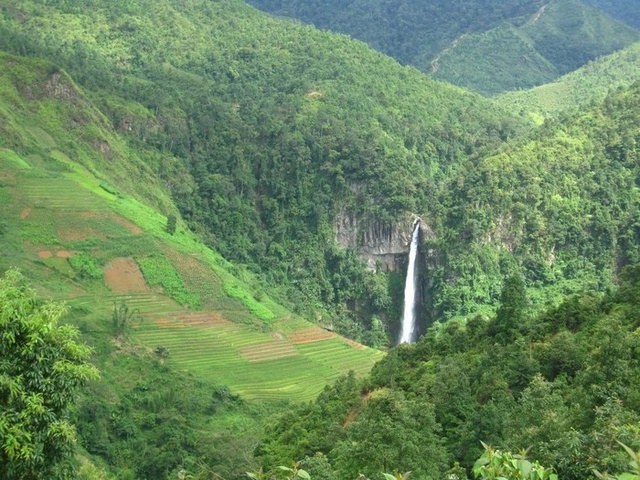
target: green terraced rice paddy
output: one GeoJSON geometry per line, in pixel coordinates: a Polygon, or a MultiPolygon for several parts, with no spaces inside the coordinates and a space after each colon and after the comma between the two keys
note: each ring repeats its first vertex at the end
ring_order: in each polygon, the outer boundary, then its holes
{"type": "Polygon", "coordinates": [[[301,345],[293,345],[285,339],[276,339],[270,334],[260,332],[250,327],[224,322],[206,326],[194,326],[187,323],[169,319],[159,324],[149,320],[136,329],[133,337],[151,349],[162,345],[170,350],[167,365],[180,369],[187,369],[195,373],[216,379],[247,399],[272,401],[285,399],[303,401],[312,399],[323,389],[326,384],[352,369],[359,374],[366,373],[383,353],[369,349],[359,350],[348,345],[338,338],[301,345]]]}
{"type": "Polygon", "coordinates": [[[22,267],[32,273],[48,296],[68,303],[74,316],[89,331],[111,337],[113,308],[124,302],[133,316],[127,339],[152,350],[162,345],[170,351],[165,363],[172,368],[189,371],[228,387],[245,398],[264,401],[292,400],[307,401],[318,395],[327,384],[352,369],[359,374],[367,372],[382,353],[369,349],[354,348],[332,334],[327,337],[314,332],[311,324],[295,316],[260,292],[260,302],[248,278],[234,277],[214,254],[192,239],[184,245],[175,243],[178,237],[167,237],[163,232],[165,217],[132,202],[112,201],[57,172],[47,173],[38,168],[27,170],[14,158],[9,159],[0,157],[0,163],[8,165],[3,192],[11,197],[2,201],[12,209],[12,220],[19,230],[30,260],[23,260],[22,267]],[[160,289],[134,293],[115,293],[102,280],[78,278],[66,259],[55,256],[63,247],[73,253],[86,252],[103,267],[117,258],[134,258],[141,255],[164,255],[173,263],[188,287],[205,299],[204,312],[189,311],[165,295],[160,289]],[[264,306],[275,318],[265,322],[252,315],[246,303],[256,303],[264,306]],[[224,287],[227,283],[234,285],[252,302],[241,302],[228,296],[224,287]],[[296,332],[310,330],[309,343],[298,344],[287,338],[296,332]],[[43,259],[36,256],[46,252],[51,257],[43,259]],[[142,226],[141,232],[127,222],[142,226]]]}
{"type": "Polygon", "coordinates": [[[35,178],[28,176],[23,176],[20,180],[20,187],[25,197],[24,200],[29,206],[38,207],[45,207],[49,209],[53,209],[79,211],[99,211],[106,210],[106,206],[104,202],[98,201],[98,197],[86,190],[79,187],[77,183],[63,178],[35,178]]]}
{"type": "Polygon", "coordinates": [[[381,352],[373,349],[357,349],[349,345],[342,339],[337,338],[317,342],[305,343],[296,345],[296,347],[302,354],[311,358],[328,368],[335,369],[342,373],[346,373],[352,369],[357,375],[362,375],[368,372],[376,361],[380,360],[385,355],[381,352]]]}

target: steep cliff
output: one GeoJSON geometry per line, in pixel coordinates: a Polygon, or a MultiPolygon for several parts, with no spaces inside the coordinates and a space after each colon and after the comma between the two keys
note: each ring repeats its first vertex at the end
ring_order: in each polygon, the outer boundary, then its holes
{"type": "MultiPolygon", "coordinates": [[[[395,272],[402,270],[409,250],[414,223],[418,216],[414,214],[407,214],[395,223],[382,222],[375,219],[358,218],[353,212],[343,211],[336,216],[334,228],[336,242],[344,249],[351,248],[358,252],[362,260],[367,262],[368,266],[372,271],[395,272]]],[[[421,223],[421,237],[422,241],[434,239],[434,233],[424,219],[421,223]]]]}

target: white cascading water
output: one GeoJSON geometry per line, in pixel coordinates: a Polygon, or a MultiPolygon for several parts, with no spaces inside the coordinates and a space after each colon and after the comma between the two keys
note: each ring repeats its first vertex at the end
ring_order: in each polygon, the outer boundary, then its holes
{"type": "Polygon", "coordinates": [[[417,275],[417,256],[420,226],[420,222],[416,221],[413,232],[409,255],[409,262],[407,271],[404,295],[404,306],[401,333],[399,343],[413,343],[415,339],[416,328],[415,323],[415,303],[417,275]]]}

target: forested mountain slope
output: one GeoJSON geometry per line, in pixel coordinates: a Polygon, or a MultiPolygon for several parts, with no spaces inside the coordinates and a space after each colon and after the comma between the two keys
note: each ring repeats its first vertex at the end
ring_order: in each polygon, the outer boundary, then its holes
{"type": "Polygon", "coordinates": [[[631,0],[585,0],[585,2],[598,8],[606,12],[611,16],[637,29],[640,29],[640,6],[637,1],[631,0]]]}
{"type": "Polygon", "coordinates": [[[398,347],[376,366],[367,380],[360,382],[348,376],[324,391],[315,402],[288,412],[270,428],[258,451],[266,469],[296,460],[313,476],[329,480],[351,478],[363,472],[368,478],[382,478],[379,472],[410,472],[418,478],[435,479],[454,474],[459,478],[471,477],[471,469],[482,448],[481,442],[514,452],[526,450],[527,457],[555,469],[559,479],[576,480],[594,478],[593,469],[614,474],[629,471],[629,459],[618,442],[637,447],[640,419],[640,346],[638,310],[640,270],[636,266],[623,274],[620,288],[605,295],[590,293],[566,299],[561,305],[534,317],[528,310],[521,277],[509,278],[502,293],[502,306],[492,320],[474,319],[463,328],[455,322],[431,332],[415,345],[398,347]]]}
{"type": "Polygon", "coordinates": [[[637,31],[612,19],[601,10],[592,8],[577,0],[482,2],[473,1],[447,2],[428,0],[413,0],[409,2],[387,1],[374,1],[336,2],[330,5],[320,2],[268,0],[251,0],[252,5],[274,14],[293,17],[333,31],[347,33],[366,42],[374,48],[392,56],[402,63],[412,65],[443,80],[489,95],[519,88],[526,88],[546,83],[574,69],[599,56],[624,48],[640,38],[637,31]]]}
{"type": "Polygon", "coordinates": [[[361,318],[370,319],[372,314],[390,315],[394,307],[384,279],[363,270],[355,254],[336,248],[333,228],[337,212],[347,210],[365,221],[393,223],[409,212],[421,212],[437,194],[439,180],[450,177],[469,153],[491,150],[523,128],[520,121],[477,96],[434,81],[350,39],[272,18],[239,1],[181,3],[141,1],[123,3],[66,1],[53,4],[13,1],[4,4],[0,40],[4,48],[24,54],[45,56],[69,71],[84,87],[133,147],[149,154],[141,155],[170,191],[182,214],[223,256],[261,272],[271,285],[287,285],[286,296],[302,309],[323,304],[331,313],[327,321],[347,324],[351,335],[361,335],[349,312],[358,312],[361,318]]]}
{"type": "Polygon", "coordinates": [[[580,291],[586,284],[603,289],[612,282],[623,265],[638,262],[639,233],[637,219],[640,198],[637,193],[639,132],[637,122],[640,115],[640,83],[636,82],[632,87],[612,93],[603,101],[583,110],[548,121],[528,138],[507,144],[496,154],[471,157],[457,175],[452,178],[442,197],[443,224],[438,241],[447,246],[442,252],[446,257],[447,269],[435,269],[443,273],[436,301],[448,312],[473,305],[477,298],[497,298],[498,283],[496,273],[514,267],[523,269],[529,286],[539,290],[533,297],[539,303],[538,294],[553,295],[561,292],[580,291]]]}
{"type": "Polygon", "coordinates": [[[640,79],[640,42],[625,49],[594,61],[575,71],[561,77],[553,82],[530,89],[505,93],[496,99],[499,104],[513,111],[520,111],[530,113],[538,120],[555,115],[564,110],[575,109],[594,101],[598,101],[604,98],[610,90],[622,86],[628,86],[640,79]]]}
{"type": "Polygon", "coordinates": [[[640,40],[640,34],[634,29],[615,21],[595,8],[589,7],[577,0],[552,1],[540,8],[538,12],[521,25],[514,25],[506,22],[494,29],[484,32],[466,35],[453,46],[439,56],[438,70],[433,76],[488,95],[494,95],[504,91],[525,88],[546,83],[585,64],[589,61],[628,46],[634,42],[640,40]]]}
{"type": "Polygon", "coordinates": [[[456,2],[441,0],[413,0],[405,3],[394,0],[360,0],[345,2],[338,0],[323,2],[318,0],[306,1],[272,0],[250,0],[252,5],[272,13],[299,19],[315,25],[320,28],[348,34],[395,58],[403,64],[410,64],[426,72],[432,69],[432,60],[462,34],[489,30],[510,19],[516,24],[523,23],[546,2],[517,0],[497,1],[493,0],[482,2],[467,0],[456,2]]]}

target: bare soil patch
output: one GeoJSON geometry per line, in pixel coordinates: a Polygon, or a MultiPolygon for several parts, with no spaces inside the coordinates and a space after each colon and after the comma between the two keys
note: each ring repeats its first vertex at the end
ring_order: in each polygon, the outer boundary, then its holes
{"type": "Polygon", "coordinates": [[[338,336],[334,333],[327,331],[316,326],[310,328],[300,329],[288,334],[288,338],[292,343],[297,344],[308,343],[320,341],[337,337],[338,336]]]}
{"type": "Polygon", "coordinates": [[[361,395],[361,405],[360,405],[351,411],[343,423],[343,428],[347,428],[357,417],[362,409],[367,403],[373,392],[368,392],[361,395]]]}
{"type": "Polygon", "coordinates": [[[146,283],[137,263],[131,258],[117,258],[104,267],[104,271],[105,281],[111,290],[116,293],[137,292],[148,292],[149,288],[146,283]]]}
{"type": "Polygon", "coordinates": [[[361,350],[365,350],[367,347],[353,340],[347,338],[343,338],[343,341],[352,347],[361,350]]]}
{"type": "Polygon", "coordinates": [[[20,218],[21,220],[25,220],[30,214],[32,210],[31,206],[26,208],[24,208],[21,212],[20,218]]]}
{"type": "Polygon", "coordinates": [[[110,219],[119,225],[127,229],[131,233],[135,235],[139,235],[143,233],[143,230],[137,225],[122,217],[118,215],[114,214],[110,215],[110,219]]]}
{"type": "Polygon", "coordinates": [[[56,257],[59,258],[70,258],[73,256],[73,252],[72,252],[65,250],[58,250],[56,253],[56,257]]]}
{"type": "Polygon", "coordinates": [[[42,259],[47,259],[52,257],[53,255],[51,251],[43,250],[42,250],[38,252],[38,257],[42,259]]]}

